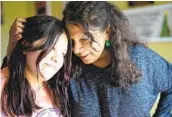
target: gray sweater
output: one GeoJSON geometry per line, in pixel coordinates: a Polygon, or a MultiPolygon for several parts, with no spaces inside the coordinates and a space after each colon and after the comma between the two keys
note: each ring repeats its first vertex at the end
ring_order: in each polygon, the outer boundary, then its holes
{"type": "Polygon", "coordinates": [[[156,112],[155,117],[172,117],[172,65],[170,64],[156,53],[149,49],[142,46],[136,46],[130,48],[130,56],[134,63],[136,64],[137,68],[141,70],[143,75],[138,83],[133,84],[126,92],[122,92],[122,91],[119,87],[115,87],[111,86],[107,79],[109,78],[111,73],[113,74],[113,69],[112,64],[105,68],[98,68],[92,65],[84,65],[84,69],[81,75],[77,76],[71,80],[70,85],[69,95],[71,104],[72,113],[72,117],[150,117],[150,111],[159,93],[161,92],[161,96],[159,104],[156,112]]]}

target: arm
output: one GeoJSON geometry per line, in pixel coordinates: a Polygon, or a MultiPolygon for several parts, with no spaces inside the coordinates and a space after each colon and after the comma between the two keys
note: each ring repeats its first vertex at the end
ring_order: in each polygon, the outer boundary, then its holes
{"type": "Polygon", "coordinates": [[[23,18],[16,18],[12,25],[11,25],[9,33],[9,40],[6,52],[7,54],[5,58],[4,59],[3,63],[2,68],[7,65],[12,52],[18,40],[20,40],[22,38],[22,34],[21,33],[23,32],[23,28],[24,28],[23,22],[25,22],[27,21],[23,18]]]}
{"type": "Polygon", "coordinates": [[[156,108],[156,112],[153,117],[172,117],[172,65],[164,60],[161,59],[160,62],[157,63],[159,67],[159,70],[155,71],[156,73],[154,74],[157,74],[155,78],[156,79],[158,80],[157,85],[158,89],[161,93],[160,99],[158,105],[157,110],[156,108]]]}

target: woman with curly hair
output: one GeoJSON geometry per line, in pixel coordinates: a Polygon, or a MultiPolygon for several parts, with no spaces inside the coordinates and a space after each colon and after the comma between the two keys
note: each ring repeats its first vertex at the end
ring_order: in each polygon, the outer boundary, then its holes
{"type": "Polygon", "coordinates": [[[1,70],[1,83],[0,87],[1,99],[1,116],[6,117],[42,117],[69,117],[70,115],[68,108],[69,102],[67,92],[67,87],[69,83],[70,68],[72,51],[70,53],[70,41],[69,41],[62,25],[60,21],[54,17],[43,15],[41,16],[35,16],[26,18],[24,24],[25,27],[22,32],[22,39],[19,40],[13,50],[9,59],[8,65],[1,70]]]}
{"type": "MultiPolygon", "coordinates": [[[[144,45],[130,30],[128,21],[124,14],[117,9],[117,7],[107,2],[96,2],[91,1],[85,2],[69,2],[63,12],[64,17],[62,21],[73,43],[72,69],[69,92],[69,96],[71,105],[71,112],[73,117],[150,117],[150,111],[159,93],[161,93],[160,101],[154,117],[170,117],[172,108],[172,65],[165,60],[156,53],[144,45]]],[[[17,41],[17,38],[13,39],[17,41]]]]}
{"type": "Polygon", "coordinates": [[[146,117],[150,116],[150,111],[159,93],[161,92],[161,98],[156,112],[154,116],[159,117],[172,117],[172,103],[172,65],[166,61],[157,54],[142,44],[134,34],[130,31],[127,18],[113,5],[107,2],[91,2],[69,2],[63,12],[63,21],[69,33],[70,38],[73,42],[73,53],[74,53],[72,61],[73,65],[70,87],[70,99],[72,112],[72,116],[77,117],[146,117]]]}

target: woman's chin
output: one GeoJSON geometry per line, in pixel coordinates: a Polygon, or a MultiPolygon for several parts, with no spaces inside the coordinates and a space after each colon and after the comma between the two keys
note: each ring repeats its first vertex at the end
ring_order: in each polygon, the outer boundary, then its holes
{"type": "Polygon", "coordinates": [[[49,80],[57,73],[53,70],[44,70],[46,71],[42,72],[42,76],[44,77],[45,81],[49,80]]]}
{"type": "Polygon", "coordinates": [[[45,81],[46,81],[50,80],[53,76],[48,75],[44,75],[44,77],[45,81]]]}
{"type": "Polygon", "coordinates": [[[82,60],[81,58],[81,61],[85,64],[92,64],[94,62],[91,60],[82,60]]]}

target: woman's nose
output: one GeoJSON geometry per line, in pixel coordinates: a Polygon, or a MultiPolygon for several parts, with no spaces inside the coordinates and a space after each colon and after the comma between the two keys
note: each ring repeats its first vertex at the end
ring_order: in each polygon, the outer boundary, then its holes
{"type": "Polygon", "coordinates": [[[82,49],[80,48],[82,48],[81,44],[77,43],[73,46],[73,49],[72,49],[75,54],[78,55],[80,54],[82,49]]]}
{"type": "Polygon", "coordinates": [[[57,62],[56,56],[54,55],[55,56],[51,56],[51,60],[55,62],[57,62]]]}
{"type": "Polygon", "coordinates": [[[57,54],[55,49],[54,49],[49,53],[50,55],[50,59],[55,62],[57,62],[57,54]]]}

